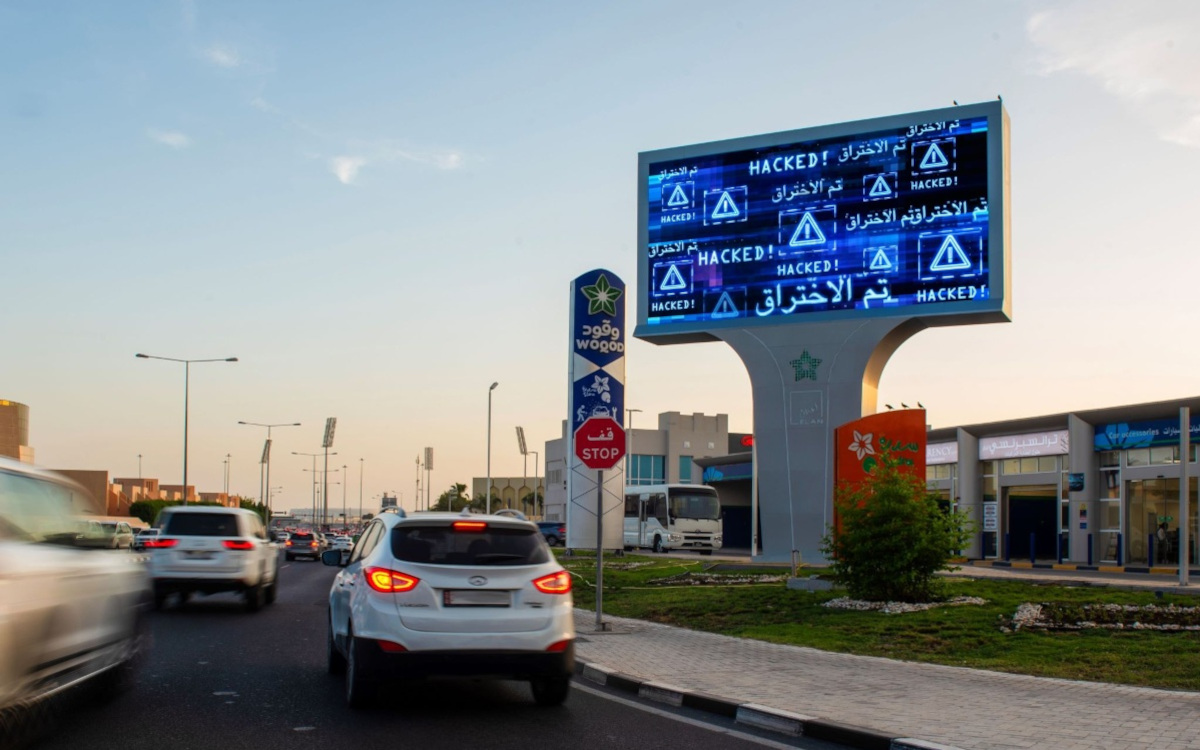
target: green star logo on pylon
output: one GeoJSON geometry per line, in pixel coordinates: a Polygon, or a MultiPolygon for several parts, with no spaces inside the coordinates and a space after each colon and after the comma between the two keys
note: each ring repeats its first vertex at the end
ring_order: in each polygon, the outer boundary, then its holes
{"type": "Polygon", "coordinates": [[[601,313],[611,316],[616,316],[616,302],[623,292],[612,286],[602,273],[594,285],[582,287],[582,291],[589,301],[588,315],[601,313]]]}
{"type": "Polygon", "coordinates": [[[811,356],[808,350],[804,350],[800,358],[793,360],[789,363],[795,370],[795,381],[808,380],[817,381],[817,368],[822,362],[822,360],[811,356]]]}

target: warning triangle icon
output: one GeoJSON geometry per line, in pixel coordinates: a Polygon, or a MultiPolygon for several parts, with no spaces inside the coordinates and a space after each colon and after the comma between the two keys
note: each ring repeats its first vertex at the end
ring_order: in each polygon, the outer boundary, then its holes
{"type": "Polygon", "coordinates": [[[882,197],[892,195],[893,191],[883,175],[879,175],[868,193],[869,197],[882,197]]]}
{"type": "Polygon", "coordinates": [[[964,270],[972,267],[969,259],[954,235],[948,235],[944,241],[930,265],[930,272],[936,272],[958,270],[964,270]]]}
{"type": "Polygon", "coordinates": [[[712,319],[717,319],[738,317],[739,311],[728,292],[723,292],[711,314],[712,319]]]}
{"type": "Polygon", "coordinates": [[[789,242],[789,246],[796,247],[823,244],[827,241],[824,234],[810,212],[805,212],[789,242]]]}
{"type": "Polygon", "coordinates": [[[669,291],[678,291],[687,289],[687,285],[676,265],[670,265],[669,269],[660,285],[660,291],[666,292],[669,291]]]}
{"type": "Polygon", "coordinates": [[[735,218],[741,215],[736,203],[730,195],[728,191],[723,191],[716,205],[711,216],[713,220],[735,218]]]}
{"type": "Polygon", "coordinates": [[[680,207],[689,205],[690,201],[687,195],[681,185],[676,185],[672,194],[668,201],[667,205],[670,207],[680,207]]]}
{"type": "Polygon", "coordinates": [[[869,270],[876,271],[888,271],[893,270],[893,263],[886,253],[884,248],[879,248],[869,265],[869,270]]]}
{"type": "Polygon", "coordinates": [[[949,161],[936,143],[932,143],[920,163],[920,169],[932,169],[946,167],[949,165],[949,161]]]}

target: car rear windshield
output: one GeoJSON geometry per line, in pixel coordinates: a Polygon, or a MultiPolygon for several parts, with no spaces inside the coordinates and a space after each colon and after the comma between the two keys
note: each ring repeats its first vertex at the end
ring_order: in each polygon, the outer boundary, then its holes
{"type": "Polygon", "coordinates": [[[392,531],[392,555],[401,561],[453,565],[521,566],[549,562],[549,553],[541,534],[532,529],[489,527],[482,531],[457,531],[447,526],[430,526],[400,525],[392,531]]]}
{"type": "Polygon", "coordinates": [[[293,541],[299,541],[308,542],[313,540],[312,534],[300,533],[293,533],[289,538],[293,541]]]}
{"type": "Polygon", "coordinates": [[[172,535],[195,536],[239,536],[237,516],[233,514],[217,513],[171,513],[168,518],[164,533],[172,535]]]}

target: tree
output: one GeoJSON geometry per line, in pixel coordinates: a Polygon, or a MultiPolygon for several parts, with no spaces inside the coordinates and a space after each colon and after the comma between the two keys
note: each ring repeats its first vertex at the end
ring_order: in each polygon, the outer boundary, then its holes
{"type": "Polygon", "coordinates": [[[269,525],[267,518],[267,508],[263,503],[248,499],[238,497],[239,508],[255,511],[263,520],[264,524],[269,525]]]}
{"type": "Polygon", "coordinates": [[[937,571],[953,569],[951,561],[969,541],[974,526],[964,513],[940,508],[937,496],[928,492],[922,479],[901,468],[899,462],[889,453],[885,452],[866,480],[857,485],[842,483],[835,489],[835,506],[840,518],[840,532],[831,528],[822,541],[822,552],[832,560],[831,569],[836,581],[846,586],[850,597],[872,601],[926,602],[940,598],[940,586],[936,576],[937,571]]]}
{"type": "Polygon", "coordinates": [[[471,503],[469,494],[467,493],[465,484],[457,483],[449,490],[441,494],[434,504],[432,510],[437,511],[449,511],[454,512],[461,511],[463,507],[471,503]]]}

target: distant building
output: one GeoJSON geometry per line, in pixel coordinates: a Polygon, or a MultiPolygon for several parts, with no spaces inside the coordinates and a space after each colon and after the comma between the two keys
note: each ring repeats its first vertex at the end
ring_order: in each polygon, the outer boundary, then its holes
{"type": "Polygon", "coordinates": [[[29,407],[23,404],[6,400],[0,400],[0,456],[5,456],[13,458],[25,463],[34,463],[34,450],[29,444],[29,407]]]}
{"type": "MultiPolygon", "coordinates": [[[[509,508],[519,510],[527,515],[540,516],[542,512],[542,502],[545,497],[545,486],[541,477],[497,477],[491,476],[493,501],[490,509],[509,508]],[[533,508],[535,487],[537,492],[538,508],[533,508]]],[[[472,482],[471,498],[487,498],[487,477],[473,477],[472,482]]]]}

